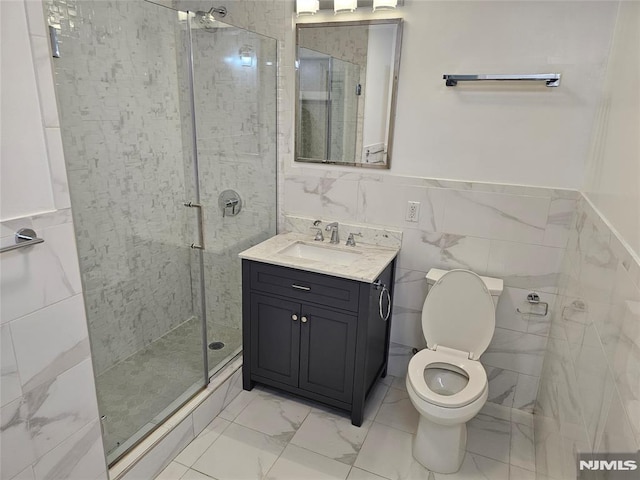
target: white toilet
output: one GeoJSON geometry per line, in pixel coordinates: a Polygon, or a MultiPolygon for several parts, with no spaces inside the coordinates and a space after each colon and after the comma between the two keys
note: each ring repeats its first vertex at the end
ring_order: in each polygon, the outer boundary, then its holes
{"type": "Polygon", "coordinates": [[[421,415],[413,447],[413,457],[429,470],[439,473],[454,473],[460,468],[465,454],[467,436],[466,423],[479,412],[487,400],[488,384],[486,373],[479,359],[489,345],[495,329],[495,311],[498,299],[503,290],[503,280],[482,276],[466,270],[454,270],[448,271],[432,269],[427,273],[428,292],[422,311],[422,325],[427,347],[416,354],[409,363],[406,384],[411,402],[421,415]]]}

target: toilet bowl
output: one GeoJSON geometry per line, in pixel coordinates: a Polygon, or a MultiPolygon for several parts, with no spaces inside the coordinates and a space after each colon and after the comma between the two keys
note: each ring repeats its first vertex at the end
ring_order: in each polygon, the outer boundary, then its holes
{"type": "Polygon", "coordinates": [[[406,379],[406,385],[410,400],[421,416],[413,444],[413,457],[428,469],[437,473],[454,473],[459,469],[464,458],[466,446],[466,423],[479,412],[487,400],[488,384],[486,373],[479,359],[489,345],[495,329],[495,308],[503,287],[503,280],[481,276],[466,270],[447,271],[432,268],[427,274],[428,292],[422,311],[422,327],[428,347],[417,353],[409,363],[406,379]]]}

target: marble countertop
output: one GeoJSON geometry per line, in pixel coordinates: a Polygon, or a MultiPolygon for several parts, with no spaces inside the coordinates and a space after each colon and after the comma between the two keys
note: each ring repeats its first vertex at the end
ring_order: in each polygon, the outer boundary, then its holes
{"type": "Polygon", "coordinates": [[[330,244],[328,238],[323,242],[317,242],[313,240],[313,235],[290,232],[277,235],[240,253],[240,258],[307,271],[370,283],[374,282],[382,272],[396,256],[400,248],[391,248],[359,243],[354,247],[346,247],[342,241],[339,246],[330,244]],[[280,252],[297,242],[301,242],[309,245],[325,247],[345,252],[357,252],[361,255],[357,260],[348,265],[335,264],[328,262],[301,258],[285,255],[280,252]]]}

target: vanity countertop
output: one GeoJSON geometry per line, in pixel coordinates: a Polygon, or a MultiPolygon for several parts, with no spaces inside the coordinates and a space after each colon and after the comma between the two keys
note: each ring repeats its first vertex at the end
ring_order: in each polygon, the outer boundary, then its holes
{"type": "Polygon", "coordinates": [[[240,253],[239,258],[334,276],[369,283],[373,283],[399,252],[399,248],[391,248],[359,243],[354,247],[346,247],[342,241],[339,245],[331,245],[328,239],[322,242],[316,242],[311,235],[292,232],[277,235],[240,253]],[[329,261],[300,258],[281,253],[286,249],[296,243],[300,243],[314,247],[319,246],[330,251],[358,253],[359,257],[347,266],[329,261]]]}

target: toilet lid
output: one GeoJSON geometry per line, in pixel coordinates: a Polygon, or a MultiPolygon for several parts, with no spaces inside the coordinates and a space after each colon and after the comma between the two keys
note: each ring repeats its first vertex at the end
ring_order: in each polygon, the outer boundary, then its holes
{"type": "Polygon", "coordinates": [[[486,349],[491,341],[495,328],[495,307],[490,293],[481,278],[475,273],[465,270],[451,270],[442,276],[431,288],[426,298],[422,312],[422,325],[427,347],[432,350],[438,345],[470,353],[470,358],[477,360],[486,349]]]}

